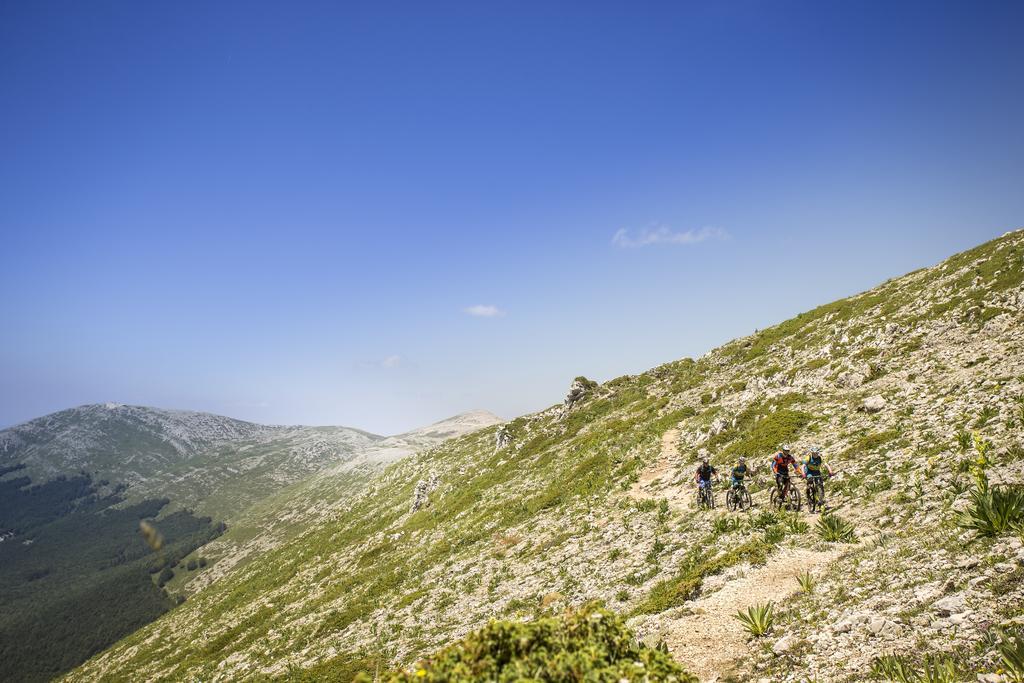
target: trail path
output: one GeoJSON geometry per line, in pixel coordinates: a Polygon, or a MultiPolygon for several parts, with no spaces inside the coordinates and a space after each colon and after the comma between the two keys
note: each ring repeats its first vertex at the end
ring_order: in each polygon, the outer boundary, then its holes
{"type": "Polygon", "coordinates": [[[664,498],[668,500],[670,507],[676,510],[692,509],[693,505],[693,491],[685,483],[676,481],[683,461],[678,449],[678,440],[680,433],[678,429],[670,429],[663,434],[658,458],[642,470],[637,481],[632,485],[626,495],[638,500],[664,498]]]}
{"type": "MultiPolygon", "coordinates": [[[[795,576],[805,571],[816,573],[843,554],[844,548],[820,552],[803,548],[782,548],[770,556],[765,566],[749,568],[741,575],[725,582],[721,588],[688,603],[691,613],[662,623],[659,630],[674,657],[704,682],[715,681],[732,672],[738,662],[744,661],[752,646],[749,641],[749,635],[734,615],[754,605],[772,601],[778,604],[801,590],[795,576]]],[[[693,510],[695,506],[693,488],[681,473],[684,463],[678,447],[679,429],[670,429],[662,436],[660,453],[656,459],[641,471],[638,479],[626,493],[636,500],[667,498],[671,508],[677,511],[693,510]]],[[[755,508],[767,509],[769,488],[754,493],[755,508]]]]}
{"type": "Polygon", "coordinates": [[[733,615],[754,605],[771,601],[778,603],[797,592],[800,587],[794,576],[805,571],[811,571],[839,557],[840,551],[817,552],[805,549],[783,549],[770,557],[766,565],[749,569],[742,577],[729,581],[719,590],[687,604],[694,612],[662,625],[666,643],[673,656],[703,681],[714,681],[729,672],[735,664],[747,657],[752,646],[748,641],[748,634],[733,615]]]}

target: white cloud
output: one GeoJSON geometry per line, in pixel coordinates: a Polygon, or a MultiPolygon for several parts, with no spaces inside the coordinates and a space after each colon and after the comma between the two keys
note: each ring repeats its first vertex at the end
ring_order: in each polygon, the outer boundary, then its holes
{"type": "Polygon", "coordinates": [[[477,304],[463,309],[463,312],[469,315],[477,317],[495,317],[504,315],[504,312],[496,306],[492,305],[477,304]]]}
{"type": "Polygon", "coordinates": [[[698,230],[675,231],[663,226],[642,229],[633,234],[627,229],[620,229],[613,236],[612,243],[621,248],[632,248],[643,247],[658,244],[669,244],[684,245],[695,244],[710,240],[725,240],[731,237],[724,229],[712,227],[704,227],[698,230]]]}
{"type": "Polygon", "coordinates": [[[391,355],[380,361],[380,366],[384,368],[395,368],[399,366],[402,361],[402,357],[399,355],[391,355]]]}

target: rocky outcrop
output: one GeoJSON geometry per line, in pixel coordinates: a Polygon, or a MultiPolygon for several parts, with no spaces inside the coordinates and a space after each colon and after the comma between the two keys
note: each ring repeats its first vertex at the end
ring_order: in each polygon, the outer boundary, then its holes
{"type": "Polygon", "coordinates": [[[878,413],[885,409],[887,402],[885,398],[879,395],[875,395],[864,399],[859,409],[864,412],[871,413],[878,413]]]}
{"type": "Polygon", "coordinates": [[[436,490],[439,484],[439,476],[435,473],[431,473],[428,479],[420,479],[417,483],[414,489],[412,502],[410,508],[410,512],[415,512],[430,504],[429,494],[436,490]]]}
{"type": "Polygon", "coordinates": [[[495,451],[501,450],[509,446],[512,441],[511,431],[507,425],[503,425],[496,430],[495,435],[495,451]]]}

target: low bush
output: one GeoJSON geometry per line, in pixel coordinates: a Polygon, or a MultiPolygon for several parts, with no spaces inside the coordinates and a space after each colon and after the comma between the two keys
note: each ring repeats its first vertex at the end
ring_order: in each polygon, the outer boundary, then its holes
{"type": "MultiPolygon", "coordinates": [[[[591,605],[556,618],[545,618],[532,622],[494,621],[457,643],[447,647],[419,663],[412,672],[392,671],[378,676],[377,680],[393,683],[431,682],[510,681],[526,680],[550,682],[575,681],[674,681],[678,683],[696,683],[698,679],[688,673],[670,657],[665,646],[650,647],[640,644],[618,616],[597,606],[591,605]]],[[[355,680],[367,683],[375,679],[364,674],[355,680]]]]}

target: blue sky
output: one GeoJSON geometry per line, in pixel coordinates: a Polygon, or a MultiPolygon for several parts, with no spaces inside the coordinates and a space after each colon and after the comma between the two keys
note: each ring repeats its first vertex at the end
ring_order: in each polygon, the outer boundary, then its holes
{"type": "Polygon", "coordinates": [[[392,433],[479,406],[509,417],[555,403],[578,373],[602,380],[687,356],[942,258],[1024,224],[1024,4],[991,2],[391,3],[53,3],[0,4],[0,316],[0,426],[80,403],[116,401],[205,410],[265,422],[345,424],[392,433]]]}

